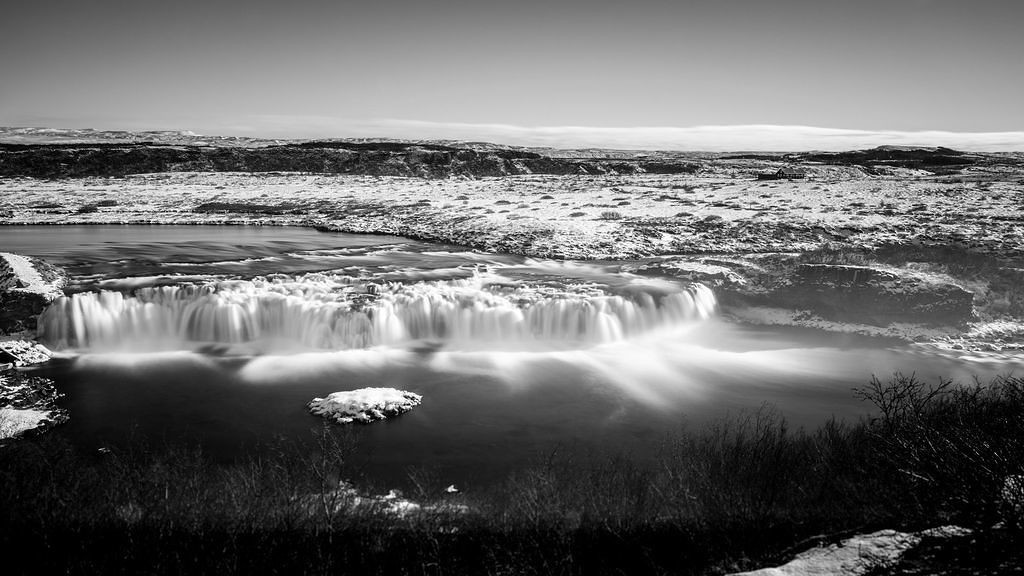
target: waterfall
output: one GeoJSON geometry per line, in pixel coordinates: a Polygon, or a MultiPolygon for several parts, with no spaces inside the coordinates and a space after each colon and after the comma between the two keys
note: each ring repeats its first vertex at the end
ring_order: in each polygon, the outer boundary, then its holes
{"type": "Polygon", "coordinates": [[[696,283],[666,294],[634,293],[624,297],[589,286],[560,288],[498,285],[481,274],[468,279],[380,285],[363,283],[353,277],[310,274],[293,278],[281,275],[245,281],[223,281],[204,284],[146,287],[129,294],[107,291],[81,293],[58,299],[40,317],[40,337],[53,348],[166,348],[191,343],[243,343],[281,341],[308,348],[334,350],[398,344],[410,340],[429,339],[456,342],[534,342],[599,343],[613,341],[661,328],[700,321],[712,315],[717,305],[712,291],[696,283]]]}

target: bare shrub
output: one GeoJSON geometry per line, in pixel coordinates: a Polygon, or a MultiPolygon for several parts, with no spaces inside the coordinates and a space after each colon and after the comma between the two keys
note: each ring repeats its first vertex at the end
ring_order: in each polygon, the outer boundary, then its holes
{"type": "Polygon", "coordinates": [[[1002,493],[1008,478],[1024,473],[1024,421],[1020,416],[1024,411],[1024,379],[1010,377],[1000,378],[986,385],[956,386],[946,379],[930,385],[915,378],[897,373],[885,384],[873,377],[870,384],[856,393],[877,407],[880,413],[870,430],[881,455],[909,484],[914,499],[923,512],[948,516],[955,521],[990,526],[1001,517],[1003,505],[1002,493]]]}

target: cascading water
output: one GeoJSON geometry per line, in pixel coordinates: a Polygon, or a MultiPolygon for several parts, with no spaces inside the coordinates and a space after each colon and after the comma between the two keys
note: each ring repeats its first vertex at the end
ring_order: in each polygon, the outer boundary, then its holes
{"type": "Polygon", "coordinates": [[[469,343],[493,342],[504,345],[518,342],[605,343],[667,327],[698,321],[712,316],[717,305],[712,291],[699,283],[657,293],[638,291],[620,296],[590,285],[571,287],[513,285],[505,278],[479,273],[468,279],[379,285],[343,275],[311,274],[296,276],[277,275],[245,281],[224,281],[201,284],[139,288],[131,295],[108,291],[80,293],[57,300],[40,318],[41,339],[55,348],[103,349],[168,349],[191,343],[263,344],[286,342],[310,349],[337,350],[389,345],[424,339],[469,343]]]}

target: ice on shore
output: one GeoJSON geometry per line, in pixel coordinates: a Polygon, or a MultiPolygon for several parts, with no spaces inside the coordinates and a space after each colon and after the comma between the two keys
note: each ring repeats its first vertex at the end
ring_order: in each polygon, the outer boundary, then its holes
{"type": "Polygon", "coordinates": [[[339,423],[350,423],[355,422],[368,423],[404,413],[421,403],[422,395],[391,388],[364,388],[355,390],[332,393],[325,398],[314,398],[308,405],[311,413],[332,419],[339,423]]]}
{"type": "Polygon", "coordinates": [[[857,535],[834,544],[812,548],[798,555],[791,561],[780,566],[733,574],[730,576],[856,576],[873,572],[894,565],[905,553],[918,545],[924,537],[952,538],[969,535],[971,530],[955,526],[945,526],[913,533],[907,533],[894,530],[882,530],[868,534],[857,535]]]}
{"type": "Polygon", "coordinates": [[[0,409],[0,440],[16,437],[29,430],[39,427],[50,417],[50,412],[36,409],[18,409],[5,407],[0,409]]]}
{"type": "Polygon", "coordinates": [[[51,300],[63,295],[61,289],[63,282],[48,281],[44,279],[30,258],[16,254],[4,252],[0,252],[0,290],[9,290],[32,293],[37,293],[51,300]]]}

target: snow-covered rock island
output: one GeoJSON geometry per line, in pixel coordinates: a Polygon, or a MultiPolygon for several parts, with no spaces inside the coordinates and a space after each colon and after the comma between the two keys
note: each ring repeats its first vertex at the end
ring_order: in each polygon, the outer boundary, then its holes
{"type": "Polygon", "coordinates": [[[421,403],[422,395],[392,388],[363,388],[350,391],[335,392],[324,398],[314,398],[309,404],[309,408],[312,413],[345,424],[354,422],[369,423],[405,413],[421,403]]]}

